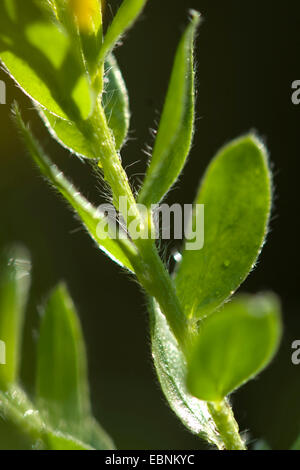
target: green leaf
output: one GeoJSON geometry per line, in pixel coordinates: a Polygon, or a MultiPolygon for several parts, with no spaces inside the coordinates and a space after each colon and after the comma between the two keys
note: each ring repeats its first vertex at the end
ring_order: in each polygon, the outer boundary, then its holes
{"type": "Polygon", "coordinates": [[[50,161],[41,148],[29,129],[24,123],[17,107],[14,110],[17,124],[30,155],[39,168],[42,173],[50,182],[65,198],[76,212],[91,236],[98,245],[100,249],[121,266],[133,271],[131,263],[128,256],[137,254],[133,245],[127,238],[122,239],[114,236],[114,228],[112,228],[112,235],[110,235],[110,224],[104,212],[97,209],[84,198],[64,176],[62,172],[50,161]]]}
{"type": "Polygon", "coordinates": [[[9,0],[0,3],[0,58],[9,74],[31,98],[52,113],[65,119],[85,119],[90,115],[94,102],[88,75],[85,70],[83,61],[78,60],[79,55],[73,50],[70,38],[59,26],[44,15],[37,7],[34,0],[9,0]]]}
{"type": "MultiPolygon", "coordinates": [[[[114,135],[117,150],[119,151],[127,135],[130,117],[128,96],[124,81],[115,59],[111,54],[106,62],[106,76],[105,87],[103,95],[103,105],[108,123],[114,135]]],[[[39,109],[40,115],[52,136],[61,144],[69,150],[79,156],[87,158],[98,159],[99,156],[90,140],[85,136],[84,127],[79,123],[66,120],[53,115],[45,110],[39,109]]]]}
{"type": "Polygon", "coordinates": [[[21,338],[23,326],[24,314],[30,283],[30,261],[27,252],[23,249],[19,247],[15,247],[1,254],[0,259],[0,336],[2,356],[0,359],[0,388],[5,389],[10,385],[18,381],[20,357],[21,353],[21,338]]]}
{"type": "MultiPolygon", "coordinates": [[[[65,287],[61,284],[54,291],[47,302],[40,330],[38,349],[37,382],[36,386],[37,404],[46,422],[53,428],[69,434],[85,442],[89,442],[92,432],[94,436],[94,423],[91,431],[90,425],[92,421],[87,372],[87,362],[84,341],[78,317],[71,299],[65,287]]],[[[102,431],[103,441],[97,441],[98,448],[104,449],[111,448],[112,444],[106,433],[102,431]]]]}
{"type": "Polygon", "coordinates": [[[278,348],[281,336],[280,306],[277,298],[272,294],[263,294],[255,296],[240,296],[224,306],[222,310],[208,317],[200,324],[199,335],[191,352],[188,362],[188,369],[187,382],[189,391],[199,399],[207,401],[220,401],[230,393],[257,375],[261,370],[267,366],[274,356],[278,348]]]}
{"type": "Polygon", "coordinates": [[[25,435],[29,437],[32,444],[32,448],[36,449],[59,450],[89,450],[93,448],[89,445],[82,442],[74,437],[56,430],[51,429],[43,420],[39,412],[34,405],[28,398],[24,391],[19,386],[12,386],[5,392],[0,391],[0,417],[12,423],[25,435]]]}
{"type": "Polygon", "coordinates": [[[112,51],[121,37],[133,24],[142,11],[147,1],[148,0],[123,0],[123,1],[106,33],[101,50],[100,50],[98,62],[103,64],[105,59],[112,51]]]}
{"type": "Polygon", "coordinates": [[[192,396],[187,392],[185,383],[186,369],[186,363],[184,357],[176,340],[169,327],[165,317],[161,312],[157,304],[152,299],[150,307],[151,333],[152,345],[152,354],[156,370],[162,389],[171,408],[182,422],[187,429],[205,439],[218,447],[221,446],[218,435],[211,420],[206,403],[192,396]]]}
{"type": "Polygon", "coordinates": [[[194,11],[192,13],[192,20],[185,32],[179,45],[176,55],[169,87],[150,164],[139,195],[139,202],[149,207],[152,204],[159,203],[177,179],[183,168],[190,150],[192,141],[194,124],[194,74],[193,51],[194,39],[200,17],[198,13],[194,11]]]}
{"type": "Polygon", "coordinates": [[[94,450],[92,447],[71,436],[55,431],[51,430],[47,430],[46,435],[44,438],[47,451],[48,450],[94,450]]]}
{"type": "MultiPolygon", "coordinates": [[[[186,245],[176,279],[177,293],[188,317],[198,319],[207,316],[225,301],[240,285],[254,266],[263,245],[267,231],[271,205],[271,178],[266,151],[262,143],[253,134],[234,141],[221,150],[209,166],[195,201],[196,204],[204,204],[205,216],[205,224],[204,228],[205,236],[204,247],[198,250],[194,250],[191,239],[186,245]]],[[[202,228],[198,222],[197,237],[202,228]]],[[[193,235],[189,232],[187,238],[193,239],[193,235]]],[[[194,214],[193,225],[195,230],[195,218],[194,214]]]]}
{"type": "Polygon", "coordinates": [[[104,91],[102,99],[105,112],[108,124],[113,133],[115,139],[116,149],[120,150],[127,136],[129,127],[130,117],[129,103],[128,94],[125,83],[115,57],[111,54],[106,58],[105,70],[106,68],[104,91]]]}
{"type": "Polygon", "coordinates": [[[298,437],[293,445],[292,444],[291,450],[300,450],[300,436],[298,436],[298,437]]]}
{"type": "MultiPolygon", "coordinates": [[[[78,53],[82,54],[88,67],[90,74],[93,78],[98,68],[98,57],[100,48],[101,48],[103,39],[102,34],[102,21],[101,0],[55,0],[55,4],[54,8],[57,18],[69,34],[78,53]]],[[[102,70],[100,74],[102,76],[102,70]]]]}

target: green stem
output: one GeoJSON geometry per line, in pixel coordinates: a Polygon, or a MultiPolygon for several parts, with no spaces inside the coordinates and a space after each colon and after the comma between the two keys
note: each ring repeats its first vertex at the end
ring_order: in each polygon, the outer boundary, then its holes
{"type": "MultiPolygon", "coordinates": [[[[183,351],[185,353],[193,339],[195,332],[184,313],[177,296],[173,282],[166,268],[159,255],[154,241],[149,237],[142,237],[134,240],[138,253],[130,256],[130,260],[140,283],[149,295],[155,298],[167,320],[171,329],[183,351]]],[[[125,171],[122,166],[121,159],[115,148],[114,138],[108,125],[103,108],[99,103],[93,116],[89,119],[86,129],[86,137],[90,139],[99,155],[105,178],[111,190],[115,207],[122,213],[129,225],[134,221],[138,233],[151,233],[152,216],[141,214],[133,194],[125,171]],[[125,198],[126,206],[120,207],[119,201],[121,197],[125,198]]],[[[246,449],[239,435],[238,427],[229,404],[225,401],[220,403],[209,403],[209,409],[224,443],[226,449],[246,449]]]]}
{"type": "Polygon", "coordinates": [[[239,428],[237,423],[234,417],[233,412],[229,404],[226,399],[220,402],[214,402],[208,403],[208,407],[215,424],[224,444],[226,450],[246,450],[246,446],[240,436],[239,432],[239,428]]]}
{"type": "MultiPolygon", "coordinates": [[[[114,204],[117,210],[121,210],[129,225],[134,221],[138,233],[151,232],[151,217],[146,216],[140,212],[128,181],[127,175],[122,166],[120,158],[116,151],[113,136],[108,126],[103,108],[99,105],[96,111],[89,121],[89,126],[86,130],[88,131],[89,137],[93,139],[95,148],[99,153],[105,179],[111,188],[114,204]],[[126,207],[120,207],[119,201],[122,196],[126,203],[126,207]]],[[[140,238],[134,241],[139,252],[135,255],[131,255],[130,259],[140,283],[151,296],[155,297],[167,319],[173,332],[180,344],[184,347],[187,341],[188,331],[188,323],[176,295],[173,283],[163,263],[158,254],[154,241],[147,236],[146,239],[140,238]]]]}

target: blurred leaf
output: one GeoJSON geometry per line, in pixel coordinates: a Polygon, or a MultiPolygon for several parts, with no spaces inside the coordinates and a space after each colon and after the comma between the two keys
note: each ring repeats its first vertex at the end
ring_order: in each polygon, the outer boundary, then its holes
{"type": "Polygon", "coordinates": [[[271,180],[266,151],[263,145],[256,137],[250,135],[234,141],[221,150],[209,166],[196,199],[196,204],[204,204],[205,212],[205,240],[203,249],[195,251],[185,248],[177,274],[176,281],[178,295],[188,317],[198,319],[207,316],[225,301],[240,285],[252,269],[261,250],[267,231],[271,205],[271,180]]]}
{"type": "Polygon", "coordinates": [[[45,438],[46,446],[47,450],[93,450],[92,447],[78,440],[71,436],[65,435],[62,433],[56,431],[48,430],[45,438]]]}
{"type": "Polygon", "coordinates": [[[114,48],[121,37],[132,25],[140,14],[146,4],[147,0],[123,0],[123,1],[105,35],[102,47],[100,51],[99,58],[98,60],[100,64],[104,62],[105,59],[114,48]]]}
{"type": "MultiPolygon", "coordinates": [[[[38,349],[37,383],[36,388],[38,406],[45,420],[51,427],[72,435],[88,443],[92,432],[94,437],[94,423],[91,431],[90,427],[91,422],[91,408],[89,396],[86,355],[84,341],[79,321],[72,301],[65,287],[61,285],[54,290],[47,303],[40,330],[38,349]]],[[[102,449],[112,448],[112,444],[106,433],[102,431],[102,441],[98,432],[97,448],[102,449]]]]}
{"type": "Polygon", "coordinates": [[[0,364],[0,388],[5,389],[10,385],[18,381],[20,356],[21,354],[22,333],[25,307],[30,284],[30,271],[31,267],[29,258],[27,252],[23,249],[19,247],[14,247],[0,255],[0,341],[6,346],[3,347],[5,354],[5,364],[0,364]]]}
{"type": "Polygon", "coordinates": [[[185,383],[186,365],[184,357],[173,334],[170,329],[164,316],[160,311],[158,305],[152,300],[150,309],[152,350],[152,354],[156,370],[162,389],[171,408],[182,422],[187,429],[219,447],[219,440],[218,435],[211,420],[206,403],[192,396],[187,392],[185,383]]]}
{"type": "MultiPolygon", "coordinates": [[[[106,83],[103,95],[103,105],[108,123],[114,135],[117,150],[120,149],[127,135],[130,115],[128,97],[126,87],[116,61],[114,57],[110,55],[106,62],[106,83]]],[[[40,115],[49,131],[56,140],[70,151],[79,156],[87,158],[98,159],[100,154],[96,152],[91,141],[85,136],[84,129],[84,123],[68,121],[53,115],[45,110],[39,109],[40,115]]]]}
{"type": "Polygon", "coordinates": [[[269,444],[263,439],[260,439],[254,443],[253,448],[254,451],[268,451],[272,450],[269,444]]]}
{"type": "Polygon", "coordinates": [[[105,67],[106,71],[105,77],[106,77],[103,96],[103,105],[109,126],[113,133],[115,140],[117,150],[120,150],[128,133],[130,117],[129,102],[126,86],[116,60],[111,53],[107,58],[105,67]]]}
{"type": "Polygon", "coordinates": [[[194,74],[193,51],[194,39],[200,16],[197,12],[192,11],[192,20],[185,32],[180,43],[177,51],[167,96],[159,127],[152,157],[139,197],[139,202],[148,206],[158,203],[164,196],[177,179],[182,170],[190,150],[193,135],[194,119],[194,74]]]}
{"type": "Polygon", "coordinates": [[[0,392],[0,417],[12,423],[25,435],[29,437],[32,444],[32,448],[36,449],[59,450],[91,450],[91,446],[82,442],[74,437],[52,429],[44,422],[39,412],[21,388],[12,385],[6,392],[0,392]]]}
{"type": "Polygon", "coordinates": [[[102,25],[101,4],[101,0],[55,0],[56,6],[56,10],[59,18],[63,20],[62,22],[66,27],[68,24],[68,17],[73,13],[77,21],[80,32],[88,34],[97,34],[102,25]]]}
{"type": "Polygon", "coordinates": [[[97,71],[99,50],[100,50],[102,43],[102,23],[101,0],[55,0],[55,8],[56,14],[60,22],[68,32],[77,51],[83,55],[87,64],[91,75],[93,75],[97,71]]]}
{"type": "Polygon", "coordinates": [[[291,450],[300,450],[300,434],[299,436],[293,445],[292,444],[291,450]]]}
{"type": "Polygon", "coordinates": [[[255,296],[240,296],[224,306],[222,310],[206,318],[200,325],[199,335],[192,350],[188,363],[188,369],[187,382],[189,391],[198,398],[207,401],[220,401],[229,394],[255,376],[270,363],[278,348],[281,336],[280,306],[277,298],[271,294],[263,294],[255,296]]]}
{"type": "Polygon", "coordinates": [[[17,106],[14,110],[17,125],[21,133],[31,157],[38,166],[42,173],[50,182],[64,197],[74,209],[87,229],[90,235],[98,245],[100,249],[118,264],[132,271],[133,269],[126,253],[135,254],[135,249],[133,244],[127,239],[123,239],[116,237],[112,238],[110,235],[110,224],[104,212],[97,209],[84,198],[64,176],[62,172],[49,160],[28,128],[23,121],[17,106]],[[108,231],[105,230],[105,226],[109,227],[108,231]]]}
{"type": "Polygon", "coordinates": [[[83,61],[79,60],[72,47],[69,36],[39,10],[34,0],[8,0],[0,2],[0,59],[11,76],[31,98],[52,113],[65,119],[86,119],[91,113],[93,101],[89,79],[85,70],[83,61]]]}

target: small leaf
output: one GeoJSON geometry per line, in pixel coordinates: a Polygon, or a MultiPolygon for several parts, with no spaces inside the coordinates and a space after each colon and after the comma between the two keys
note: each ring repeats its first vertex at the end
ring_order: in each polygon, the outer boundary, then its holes
{"type": "Polygon", "coordinates": [[[224,306],[222,310],[206,318],[200,325],[199,335],[192,350],[188,363],[188,369],[187,382],[189,391],[195,396],[202,400],[209,401],[220,401],[230,393],[254,377],[270,363],[278,348],[281,336],[280,304],[273,294],[263,294],[255,296],[240,296],[224,306]]]}
{"type": "Polygon", "coordinates": [[[127,254],[135,255],[136,253],[134,246],[127,238],[122,239],[117,237],[112,238],[109,234],[109,230],[105,231],[107,225],[109,229],[109,222],[104,212],[97,209],[84,198],[64,176],[62,172],[49,160],[28,128],[23,121],[19,111],[15,106],[14,111],[16,119],[16,123],[20,131],[30,155],[39,168],[42,173],[50,182],[65,198],[76,212],[91,236],[99,246],[99,248],[118,264],[132,271],[133,269],[127,254]]]}
{"type": "Polygon", "coordinates": [[[157,374],[163,391],[172,409],[188,430],[202,437],[218,447],[221,446],[217,433],[211,420],[209,412],[206,403],[192,396],[187,392],[185,383],[186,367],[186,363],[183,355],[174,336],[171,331],[164,316],[160,311],[158,306],[152,299],[150,307],[151,333],[152,345],[152,354],[157,374]]]}
{"type": "Polygon", "coordinates": [[[110,54],[123,34],[130,28],[140,14],[146,4],[147,0],[123,0],[123,1],[105,35],[102,47],[100,51],[98,62],[100,63],[104,63],[105,58],[110,54]]]}
{"type": "Polygon", "coordinates": [[[164,196],[177,179],[183,168],[191,146],[193,134],[194,122],[194,75],[193,52],[194,39],[196,30],[199,23],[199,13],[193,12],[192,20],[184,34],[178,48],[173,69],[167,96],[159,127],[152,157],[139,197],[139,202],[148,206],[158,203],[164,196]]]}
{"type": "MultiPolygon", "coordinates": [[[[128,97],[126,87],[114,56],[110,55],[106,62],[106,83],[103,95],[103,105],[108,123],[114,135],[117,150],[119,151],[128,133],[130,114],[128,97]]],[[[70,151],[79,156],[87,158],[98,159],[99,156],[90,140],[84,135],[84,127],[79,123],[66,120],[53,115],[45,110],[40,109],[39,113],[49,131],[56,140],[70,151]]]]}
{"type": "Polygon", "coordinates": [[[104,91],[102,99],[103,101],[103,105],[109,126],[113,133],[115,140],[117,151],[121,148],[127,135],[129,127],[130,117],[129,103],[128,94],[125,83],[115,58],[111,53],[107,58],[105,66],[106,70],[104,91]]]}
{"type": "MultiPolygon", "coordinates": [[[[205,216],[204,230],[205,234],[204,247],[200,250],[193,250],[186,245],[176,278],[177,293],[188,317],[198,319],[207,316],[225,301],[239,286],[247,276],[253,267],[261,250],[267,231],[271,205],[271,180],[266,151],[262,143],[252,135],[248,135],[231,143],[221,150],[209,166],[195,201],[196,204],[204,204],[205,216]]],[[[203,227],[197,227],[197,234],[203,227]]]]}
{"type": "MultiPolygon", "coordinates": [[[[53,428],[76,437],[85,442],[89,442],[91,431],[90,427],[91,421],[91,407],[89,397],[89,392],[87,372],[87,364],[84,341],[79,321],[72,301],[65,287],[61,285],[54,290],[47,303],[40,330],[38,349],[37,383],[36,388],[38,406],[46,422],[53,428]]],[[[104,442],[98,442],[98,448],[110,448],[111,443],[107,435],[103,432],[104,442]]]]}
{"type": "Polygon", "coordinates": [[[0,58],[9,74],[31,98],[52,113],[65,119],[85,119],[90,115],[94,102],[88,76],[84,67],[84,62],[79,60],[79,55],[73,51],[70,37],[55,23],[46,18],[36,6],[34,0],[21,1],[15,0],[7,0],[7,2],[0,2],[0,58]],[[14,15],[10,15],[10,11],[14,11],[14,15]]]}
{"type": "Polygon", "coordinates": [[[5,389],[10,385],[18,381],[20,357],[21,353],[22,332],[23,326],[24,314],[30,283],[30,261],[27,252],[23,249],[19,247],[15,247],[1,254],[0,259],[0,339],[4,352],[4,364],[0,364],[0,388],[5,389]]]}

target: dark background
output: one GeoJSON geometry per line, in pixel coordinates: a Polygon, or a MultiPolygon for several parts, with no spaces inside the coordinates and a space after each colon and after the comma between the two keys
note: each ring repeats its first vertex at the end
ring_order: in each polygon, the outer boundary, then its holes
{"type": "MultiPolygon", "coordinates": [[[[250,437],[251,442],[263,437],[275,448],[287,448],[300,432],[300,368],[291,364],[291,342],[300,338],[298,226],[299,202],[299,130],[300,108],[291,103],[291,83],[300,77],[300,1],[276,2],[265,0],[247,2],[204,0],[150,0],[142,17],[116,53],[129,89],[132,110],[131,137],[123,152],[124,166],[137,162],[127,170],[130,175],[141,174],[145,171],[146,157],[140,150],[153,142],[148,129],[154,127],[162,107],[176,46],[187,20],[189,7],[199,10],[204,18],[197,40],[197,74],[198,90],[196,135],[193,149],[180,184],[169,195],[169,202],[191,203],[200,178],[207,164],[221,145],[253,128],[265,139],[271,155],[276,195],[270,234],[257,268],[241,288],[251,292],[270,289],[282,296],[285,334],[280,352],[268,370],[233,396],[233,404],[242,430],[251,430],[250,437]]],[[[30,103],[4,73],[0,71],[0,78],[7,83],[7,105],[0,105],[0,248],[13,241],[20,241],[30,249],[33,262],[33,281],[25,330],[22,380],[31,394],[34,387],[35,353],[39,321],[38,308],[50,289],[61,279],[65,280],[78,307],[87,343],[92,398],[95,414],[114,438],[117,446],[122,449],[195,449],[201,447],[198,439],[190,435],[167,407],[156,380],[151,362],[147,314],[143,295],[135,284],[95,247],[65,204],[45,183],[27,156],[10,119],[10,105],[14,99],[20,101],[47,151],[90,200],[96,203],[102,203],[99,185],[89,165],[81,163],[72,157],[49,137],[30,108],[30,103]]],[[[25,446],[18,433],[2,424],[0,428],[0,448],[25,446]]],[[[113,12],[119,2],[111,1],[113,12]]]]}

